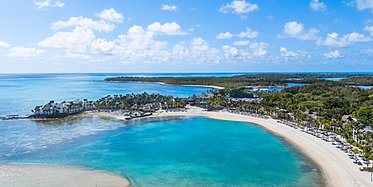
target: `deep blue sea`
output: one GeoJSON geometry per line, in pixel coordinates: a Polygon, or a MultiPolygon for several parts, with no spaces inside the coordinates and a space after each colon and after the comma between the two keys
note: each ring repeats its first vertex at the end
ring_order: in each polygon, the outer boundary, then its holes
{"type": "MultiPolygon", "coordinates": [[[[215,120],[199,117],[186,117],[180,118],[149,120],[133,122],[127,122],[95,118],[41,122],[25,120],[9,121],[0,121],[0,163],[46,163],[68,165],[74,165],[111,172],[127,177],[136,186],[316,186],[321,186],[321,176],[317,167],[303,155],[285,141],[254,125],[245,123],[215,120]]],[[[123,74],[30,74],[28,75],[0,75],[0,115],[15,114],[27,115],[34,106],[53,100],[59,101],[70,99],[96,99],[109,94],[121,94],[145,92],[167,94],[183,97],[204,92],[208,88],[200,87],[178,86],[168,86],[156,84],[128,83],[111,83],[102,81],[105,77],[118,76],[123,74]]],[[[155,74],[145,74],[141,76],[160,76],[155,74]]],[[[228,76],[228,74],[213,74],[217,76],[228,76]]],[[[192,74],[177,76],[197,76],[192,74]]]]}
{"type": "MultiPolygon", "coordinates": [[[[179,97],[187,97],[196,94],[201,94],[209,89],[205,87],[185,86],[174,86],[157,84],[137,83],[104,82],[104,79],[109,77],[118,76],[172,76],[167,74],[7,74],[0,74],[0,116],[12,114],[25,115],[29,115],[34,107],[38,105],[44,104],[52,100],[58,101],[80,99],[86,99],[95,100],[108,95],[134,93],[140,93],[144,92],[151,93],[159,93],[165,95],[171,95],[179,97]]],[[[189,77],[195,74],[187,74],[189,77]]]]}

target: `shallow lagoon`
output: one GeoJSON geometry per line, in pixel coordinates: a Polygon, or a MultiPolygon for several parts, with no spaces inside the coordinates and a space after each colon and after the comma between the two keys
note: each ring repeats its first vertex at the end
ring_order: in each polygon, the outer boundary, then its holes
{"type": "Polygon", "coordinates": [[[283,140],[256,126],[240,122],[221,121],[199,117],[184,117],[178,118],[155,120],[146,120],[134,122],[122,122],[95,118],[70,121],[61,121],[57,123],[39,123],[27,121],[15,124],[13,129],[21,132],[8,139],[3,139],[9,144],[0,148],[1,153],[13,147],[13,155],[0,157],[3,162],[30,162],[75,165],[113,172],[129,178],[136,186],[193,186],[320,186],[321,177],[319,171],[315,165],[283,140]]]}

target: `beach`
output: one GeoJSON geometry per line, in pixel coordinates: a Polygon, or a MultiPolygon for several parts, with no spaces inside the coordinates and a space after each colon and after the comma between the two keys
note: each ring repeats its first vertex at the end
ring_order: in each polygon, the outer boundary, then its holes
{"type": "MultiPolygon", "coordinates": [[[[206,111],[197,107],[188,107],[187,112],[167,112],[165,111],[156,113],[146,118],[174,117],[181,116],[201,116],[214,119],[247,122],[255,124],[263,128],[284,139],[293,145],[315,162],[320,168],[325,179],[319,179],[321,180],[325,180],[328,186],[342,187],[361,186],[372,186],[373,182],[371,182],[370,173],[366,172],[361,172],[359,169],[347,155],[338,149],[329,142],[324,141],[311,135],[305,133],[299,130],[280,123],[273,119],[265,119],[224,112],[216,112],[206,111]]],[[[120,120],[125,120],[124,116],[112,113],[99,112],[101,113],[93,113],[83,114],[87,117],[91,117],[94,116],[99,117],[112,118],[120,120]]]]}
{"type": "MultiPolygon", "coordinates": [[[[173,86],[183,86],[198,87],[202,87],[216,89],[221,90],[219,89],[224,89],[224,87],[211,85],[200,85],[196,84],[190,85],[178,85],[168,84],[161,82],[152,82],[136,81],[129,81],[127,82],[139,83],[154,84],[166,85],[173,86]]],[[[117,82],[122,83],[122,81],[109,81],[112,82],[117,82]]]]}
{"type": "Polygon", "coordinates": [[[87,169],[79,167],[62,166],[52,165],[30,164],[9,164],[5,165],[0,165],[0,186],[5,187],[23,186],[32,187],[36,186],[41,187],[59,186],[80,187],[122,187],[131,186],[128,180],[122,177],[105,172],[101,171],[87,169]]]}

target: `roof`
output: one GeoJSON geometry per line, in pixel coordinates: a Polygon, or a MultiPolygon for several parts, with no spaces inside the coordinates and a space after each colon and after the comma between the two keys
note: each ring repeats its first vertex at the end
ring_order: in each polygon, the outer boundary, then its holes
{"type": "Polygon", "coordinates": [[[44,105],[42,109],[42,110],[47,111],[51,109],[51,105],[49,103],[45,105],[44,105]]]}
{"type": "Polygon", "coordinates": [[[342,121],[352,121],[353,119],[351,115],[343,115],[342,117],[342,121]]]}

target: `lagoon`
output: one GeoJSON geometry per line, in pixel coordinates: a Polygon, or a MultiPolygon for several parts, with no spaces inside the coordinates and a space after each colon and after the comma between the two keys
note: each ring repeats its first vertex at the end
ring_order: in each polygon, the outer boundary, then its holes
{"type": "MultiPolygon", "coordinates": [[[[10,148],[16,154],[0,157],[3,162],[49,163],[54,164],[73,165],[96,169],[104,170],[128,177],[135,186],[189,186],[322,186],[320,172],[316,166],[287,142],[254,125],[241,122],[223,121],[199,117],[184,117],[159,120],[146,120],[134,122],[123,122],[96,118],[88,119],[79,119],[72,121],[61,121],[57,124],[51,123],[30,122],[26,123],[2,124],[2,128],[6,125],[13,125],[12,131],[19,132],[12,137],[3,139],[9,144],[0,148],[2,153],[10,148]],[[24,145],[24,151],[16,150],[24,145]]],[[[1,129],[2,135],[8,134],[7,130],[1,129]]]]}

